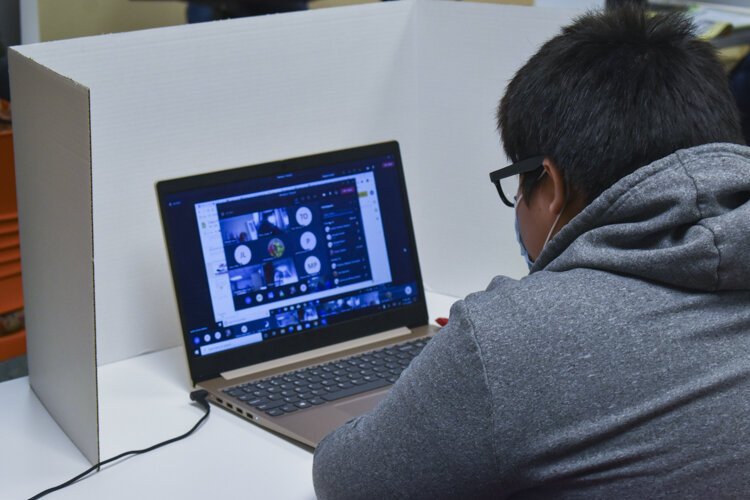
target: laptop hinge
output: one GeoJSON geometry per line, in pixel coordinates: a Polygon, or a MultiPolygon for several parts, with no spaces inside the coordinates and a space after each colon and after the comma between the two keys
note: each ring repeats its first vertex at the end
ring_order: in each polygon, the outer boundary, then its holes
{"type": "Polygon", "coordinates": [[[370,345],[388,340],[406,336],[412,333],[410,329],[406,327],[401,327],[396,329],[390,330],[362,338],[344,342],[321,348],[241,368],[221,373],[222,377],[227,380],[231,380],[290,365],[315,359],[320,357],[327,356],[355,348],[366,347],[370,345]]]}

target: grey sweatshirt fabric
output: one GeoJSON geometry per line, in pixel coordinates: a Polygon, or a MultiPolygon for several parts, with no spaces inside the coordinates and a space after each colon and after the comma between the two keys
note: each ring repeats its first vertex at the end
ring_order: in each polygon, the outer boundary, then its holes
{"type": "Polygon", "coordinates": [[[750,498],[750,148],[726,144],[710,144],[677,152],[622,179],[591,203],[548,243],[527,277],[517,280],[497,276],[486,289],[454,304],[448,323],[406,370],[385,399],[373,411],[346,424],[326,437],[316,449],[312,473],[318,498],[684,498],[750,498]]]}

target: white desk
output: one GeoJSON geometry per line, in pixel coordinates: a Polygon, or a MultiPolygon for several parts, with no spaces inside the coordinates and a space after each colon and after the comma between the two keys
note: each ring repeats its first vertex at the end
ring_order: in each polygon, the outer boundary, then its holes
{"type": "MultiPolygon", "coordinates": [[[[216,407],[212,407],[210,418],[195,434],[184,440],[146,454],[125,459],[76,484],[50,495],[50,499],[170,499],[242,498],[307,499],[314,498],[311,474],[312,455],[309,451],[216,407]]],[[[104,437],[101,456],[105,459],[127,450],[146,447],[188,430],[202,416],[203,410],[189,402],[190,384],[182,347],[148,354],[99,368],[101,433],[104,437]]],[[[0,499],[23,499],[64,481],[88,468],[90,464],[55,423],[30,389],[27,377],[0,383],[0,499]]],[[[446,316],[455,298],[428,293],[429,317],[446,316]]]]}

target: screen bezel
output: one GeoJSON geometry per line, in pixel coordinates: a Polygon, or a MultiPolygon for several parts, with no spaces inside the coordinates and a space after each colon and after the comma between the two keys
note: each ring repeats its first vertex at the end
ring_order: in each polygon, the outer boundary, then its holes
{"type": "MultiPolygon", "coordinates": [[[[381,143],[288,159],[156,182],[156,188],[174,289],[180,318],[182,337],[193,384],[216,377],[224,372],[364,337],[373,334],[405,326],[411,328],[427,324],[428,317],[425,297],[405,179],[398,142],[390,141],[381,143]],[[417,285],[417,299],[415,303],[330,325],[316,329],[314,334],[283,337],[270,342],[262,342],[206,356],[193,356],[189,351],[189,343],[185,333],[187,328],[183,301],[178,291],[180,287],[180,274],[177,268],[166,210],[166,200],[171,195],[187,191],[310,169],[368,159],[392,154],[399,176],[401,200],[404,210],[403,218],[408,234],[417,285]]],[[[204,273],[202,267],[195,272],[204,273]]]]}

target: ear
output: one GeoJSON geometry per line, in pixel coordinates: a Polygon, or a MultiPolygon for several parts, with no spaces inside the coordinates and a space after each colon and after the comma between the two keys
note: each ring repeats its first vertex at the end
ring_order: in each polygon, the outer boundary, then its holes
{"type": "Polygon", "coordinates": [[[564,176],[561,170],[551,158],[545,157],[543,163],[543,167],[552,184],[552,196],[548,208],[550,212],[556,216],[562,212],[566,204],[566,187],[564,176]]]}

